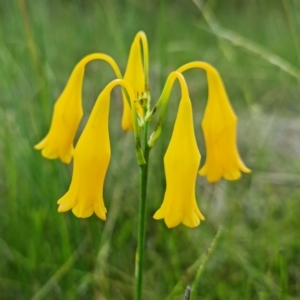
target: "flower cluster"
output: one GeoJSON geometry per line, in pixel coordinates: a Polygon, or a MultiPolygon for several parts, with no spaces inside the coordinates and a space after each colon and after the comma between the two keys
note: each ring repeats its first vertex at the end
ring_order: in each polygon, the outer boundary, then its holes
{"type": "Polygon", "coordinates": [[[149,162],[145,160],[141,146],[141,131],[153,119],[154,115],[158,114],[157,124],[147,143],[146,147],[152,148],[159,137],[162,129],[162,121],[169,102],[170,94],[175,81],[179,82],[181,89],[181,97],[172,136],[164,158],[164,163],[166,178],[166,189],[163,202],[161,206],[154,215],[154,219],[164,219],[166,224],[169,228],[174,227],[182,223],[189,227],[196,227],[204,218],[198,207],[195,195],[195,182],[198,174],[205,176],[209,182],[215,182],[223,178],[230,180],[236,180],[241,176],[241,172],[251,172],[243,163],[239,155],[236,144],[237,118],[231,106],[220,76],[216,69],[207,63],[199,61],[192,62],[184,65],[169,75],[161,95],[152,109],[150,103],[150,94],[148,78],[148,48],[146,36],[143,32],[138,32],[131,46],[127,67],[123,77],[116,63],[110,56],[100,53],[91,54],[85,57],[75,66],[65,88],[55,105],[50,128],[45,138],[34,147],[50,160],[58,158],[65,163],[70,163],[73,157],[73,175],[69,189],[66,194],[58,200],[58,212],[64,212],[70,210],[79,218],[86,218],[95,213],[100,219],[105,220],[107,211],[103,199],[103,189],[104,181],[111,155],[108,123],[109,119],[110,98],[112,89],[118,85],[122,87],[123,106],[122,129],[126,131],[133,131],[135,139],[137,161],[141,165],[149,162]],[[102,60],[108,63],[114,71],[117,78],[109,83],[100,94],[95,104],[88,121],[74,149],[73,141],[83,114],[82,103],[82,88],[85,66],[93,60],[102,60]],[[208,99],[202,124],[206,148],[206,160],[204,166],[198,171],[201,157],[196,141],[193,122],[192,106],[186,82],[183,73],[194,68],[198,68],[206,71],[208,86],[208,99]]]}

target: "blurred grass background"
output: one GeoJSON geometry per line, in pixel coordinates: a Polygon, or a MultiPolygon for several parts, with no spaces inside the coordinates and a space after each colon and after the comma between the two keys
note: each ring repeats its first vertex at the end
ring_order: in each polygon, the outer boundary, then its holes
{"type": "MultiPolygon", "coordinates": [[[[33,150],[33,145],[43,138],[49,127],[53,106],[75,64],[86,54],[97,51],[110,54],[124,71],[130,45],[137,30],[143,30],[147,34],[150,48],[151,88],[153,102],[157,99],[168,74],[184,63],[195,60],[204,60],[214,65],[221,73],[239,120],[239,146],[243,159],[254,172],[235,182],[220,182],[211,186],[204,178],[198,178],[197,187],[198,203],[207,220],[194,230],[181,226],[169,231],[164,224],[151,218],[163,199],[165,184],[162,159],[170,137],[178,102],[177,93],[173,92],[165,122],[163,135],[152,152],[148,193],[146,254],[143,299],[166,299],[178,282],[180,287],[168,299],[183,299],[185,285],[193,283],[195,273],[187,270],[206,252],[218,229],[222,224],[224,231],[198,283],[197,299],[300,299],[300,121],[299,117],[300,43],[300,3],[296,0],[270,1],[266,0],[195,1],[131,0],[124,1],[78,0],[53,1],[14,0],[0,2],[0,219],[0,299],[132,299],[134,290],[134,260],[137,241],[138,197],[139,172],[135,161],[132,134],[121,132],[120,125],[122,105],[119,91],[115,92],[111,107],[110,121],[112,157],[105,185],[105,199],[109,217],[105,223],[94,216],[85,220],[76,219],[71,213],[58,214],[56,200],[68,190],[71,176],[71,166],[42,158],[39,152],[33,150]]],[[[87,68],[84,86],[85,121],[99,92],[115,75],[105,63],[93,62],[87,68]]],[[[194,109],[195,126],[204,164],[205,152],[200,125],[207,94],[205,75],[199,71],[191,71],[187,77],[194,109]]]]}

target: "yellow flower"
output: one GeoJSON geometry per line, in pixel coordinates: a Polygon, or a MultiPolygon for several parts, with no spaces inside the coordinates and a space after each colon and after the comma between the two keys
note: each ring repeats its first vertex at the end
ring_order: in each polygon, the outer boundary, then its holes
{"type": "Polygon", "coordinates": [[[80,218],[85,218],[89,217],[95,212],[99,219],[106,220],[106,210],[103,199],[103,186],[106,173],[109,163],[111,154],[108,123],[110,96],[110,92],[107,87],[99,96],[94,107],[84,130],[81,135],[74,152],[74,166],[73,175],[70,187],[67,193],[57,201],[59,205],[58,212],[64,212],[71,209],[76,216],[80,218]]]}
{"type": "MultiPolygon", "coordinates": [[[[62,197],[58,201],[59,206],[58,211],[62,213],[71,209],[76,216],[80,218],[86,218],[91,216],[94,212],[101,220],[106,220],[106,211],[103,198],[103,190],[104,182],[111,155],[109,132],[108,122],[109,114],[110,94],[112,89],[117,85],[123,85],[131,99],[134,99],[134,94],[129,84],[124,81],[118,79],[109,83],[99,96],[96,102],[86,125],[75,148],[74,155],[74,164],[72,180],[68,192],[62,197]]],[[[132,116],[136,116],[134,110],[132,116]]]]}
{"type": "Polygon", "coordinates": [[[240,178],[242,172],[249,173],[250,171],[243,163],[239,155],[236,143],[237,122],[237,118],[231,106],[221,79],[217,71],[212,67],[208,69],[207,74],[209,90],[208,101],[202,123],[206,147],[206,160],[204,165],[199,172],[200,175],[206,175],[209,182],[216,182],[222,177],[228,180],[236,180],[240,178]]]}
{"type": "Polygon", "coordinates": [[[231,106],[224,86],[220,76],[216,69],[204,62],[194,62],[185,65],[178,69],[179,73],[191,68],[199,68],[203,69],[207,72],[208,86],[208,100],[202,123],[206,147],[206,160],[204,166],[200,169],[199,174],[206,176],[209,182],[216,182],[223,177],[228,180],[235,180],[239,179],[241,175],[241,171],[247,173],[251,172],[243,163],[239,155],[236,143],[237,118],[231,106]]]}
{"type": "Polygon", "coordinates": [[[54,111],[49,132],[44,139],[35,146],[35,149],[42,150],[42,155],[49,159],[53,159],[60,158],[65,163],[69,163],[71,160],[74,152],[73,143],[74,137],[83,114],[81,102],[81,95],[82,83],[84,72],[84,67],[79,63],[74,69],[64,90],[54,106],[54,111]]]}
{"type": "MultiPolygon", "coordinates": [[[[137,98],[142,96],[145,91],[146,83],[146,73],[143,66],[142,56],[141,49],[140,41],[144,42],[143,43],[144,56],[148,51],[147,40],[143,32],[139,32],[135,37],[131,47],[127,64],[126,70],[124,76],[124,80],[128,82],[131,86],[137,98]]],[[[126,97],[126,92],[123,92],[123,101],[124,107],[122,121],[122,129],[125,131],[129,130],[132,131],[133,129],[131,110],[131,108],[126,97]]],[[[143,110],[139,103],[136,103],[139,113],[143,116],[143,110]]],[[[146,59],[148,60],[148,56],[146,59]]],[[[130,104],[133,105],[133,103],[130,104]]]]}
{"type": "MultiPolygon", "coordinates": [[[[194,132],[193,120],[191,103],[186,86],[182,91],[182,96],[177,115],[171,140],[164,158],[165,171],[166,175],[166,182],[167,186],[162,206],[154,215],[155,220],[164,218],[166,224],[169,228],[174,227],[182,223],[189,227],[195,227],[199,225],[200,220],[205,220],[198,207],[195,196],[195,185],[200,159],[200,154],[197,145],[194,132]]],[[[184,81],[183,77],[180,79],[184,81]]]]}

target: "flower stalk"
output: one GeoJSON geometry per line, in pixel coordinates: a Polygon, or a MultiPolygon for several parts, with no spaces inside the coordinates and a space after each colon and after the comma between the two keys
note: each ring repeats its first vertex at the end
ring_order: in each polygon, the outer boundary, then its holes
{"type": "Polygon", "coordinates": [[[135,272],[136,282],[136,287],[135,300],[140,300],[142,296],[143,267],[144,257],[144,252],[146,225],[146,202],[147,190],[148,172],[149,158],[150,148],[147,143],[148,133],[148,122],[146,122],[142,131],[143,149],[143,155],[145,160],[145,164],[140,165],[140,191],[139,208],[138,231],[138,243],[136,257],[136,262],[135,266],[136,266],[135,272]]]}

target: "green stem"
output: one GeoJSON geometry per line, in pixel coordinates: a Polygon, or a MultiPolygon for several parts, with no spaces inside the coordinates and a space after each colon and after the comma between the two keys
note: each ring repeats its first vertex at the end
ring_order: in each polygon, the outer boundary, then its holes
{"type": "Polygon", "coordinates": [[[148,172],[148,162],[150,149],[147,144],[148,124],[146,121],[144,129],[142,133],[143,147],[143,152],[146,164],[140,165],[140,197],[139,210],[138,233],[138,243],[136,261],[136,268],[135,272],[136,282],[136,287],[135,300],[141,300],[142,292],[143,267],[144,254],[145,234],[146,197],[147,188],[148,172]]]}

